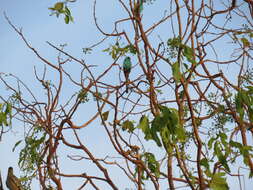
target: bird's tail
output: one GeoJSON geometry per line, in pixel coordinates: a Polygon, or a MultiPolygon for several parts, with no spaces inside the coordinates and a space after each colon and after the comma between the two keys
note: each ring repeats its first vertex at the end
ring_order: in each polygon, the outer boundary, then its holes
{"type": "Polygon", "coordinates": [[[129,79],[129,72],[125,72],[124,75],[125,73],[125,78],[126,78],[125,82],[126,88],[126,93],[128,93],[128,89],[129,79]]]}

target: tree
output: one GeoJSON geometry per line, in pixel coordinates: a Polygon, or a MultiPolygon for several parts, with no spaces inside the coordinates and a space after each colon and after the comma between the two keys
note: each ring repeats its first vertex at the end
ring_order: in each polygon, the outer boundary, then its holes
{"type": "MultiPolygon", "coordinates": [[[[24,122],[26,126],[23,148],[20,153],[19,164],[25,175],[23,181],[27,188],[34,177],[38,176],[41,189],[64,189],[64,181],[69,178],[78,179],[76,189],[120,189],[134,186],[138,190],[147,189],[175,189],[183,185],[190,189],[229,189],[227,178],[240,179],[242,167],[246,168],[250,179],[253,173],[252,150],[253,116],[253,99],[252,40],[252,1],[228,1],[224,2],[210,1],[176,1],[166,2],[169,8],[165,12],[152,10],[161,17],[154,22],[145,10],[152,9],[152,4],[163,4],[163,1],[141,0],[115,1],[124,11],[124,17],[116,19],[110,33],[103,30],[103,26],[99,21],[96,7],[99,2],[95,0],[93,8],[94,22],[96,27],[101,33],[103,40],[89,47],[83,47],[84,55],[91,54],[95,56],[99,51],[111,57],[110,63],[93,63],[77,58],[60,46],[47,42],[50,47],[58,52],[57,63],[51,62],[35,49],[22,32],[6,17],[10,25],[34,54],[45,64],[45,70],[41,73],[35,70],[35,77],[40,85],[37,89],[44,92],[38,95],[18,78],[12,75],[1,74],[0,79],[11,94],[2,98],[0,123],[3,131],[16,119],[24,122]],[[99,131],[106,140],[111,149],[101,157],[94,153],[95,150],[89,147],[86,133],[90,128],[94,128],[98,119],[101,124],[99,131]],[[129,79],[125,80],[122,64],[126,57],[131,58],[132,66],[129,79]],[[79,172],[71,173],[63,166],[64,159],[72,160],[71,164],[80,166],[79,172]],[[123,185],[118,183],[117,178],[112,177],[116,169],[127,182],[123,185]],[[47,78],[48,69],[56,74],[51,80],[47,78]],[[77,125],[76,115],[81,113],[82,123],[77,125]],[[89,105],[95,107],[96,112],[90,116],[89,105]],[[17,80],[18,86],[14,88],[9,78],[17,80]],[[66,93],[66,85],[71,87],[66,93]],[[95,167],[88,171],[87,166],[95,167]]],[[[63,16],[66,24],[70,24],[74,20],[70,7],[74,1],[57,2],[50,8],[52,15],[63,16]]]]}

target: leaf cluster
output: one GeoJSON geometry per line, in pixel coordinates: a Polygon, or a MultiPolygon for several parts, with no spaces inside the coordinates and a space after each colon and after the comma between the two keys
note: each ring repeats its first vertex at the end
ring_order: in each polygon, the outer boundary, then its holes
{"type": "Polygon", "coordinates": [[[88,95],[87,91],[82,89],[82,90],[79,91],[77,96],[78,100],[82,103],[85,103],[89,101],[88,95]]]}
{"type": "Polygon", "coordinates": [[[238,113],[241,120],[242,122],[245,119],[247,119],[251,122],[249,123],[253,123],[253,106],[252,108],[253,102],[253,87],[251,86],[247,86],[246,89],[240,89],[237,93],[235,97],[235,101],[236,109],[237,113],[238,113]]]}
{"type": "Polygon", "coordinates": [[[176,83],[179,83],[182,76],[182,72],[188,71],[189,69],[189,65],[183,62],[185,60],[190,63],[192,64],[196,64],[196,62],[194,56],[194,50],[190,47],[187,45],[182,43],[181,39],[178,37],[174,37],[176,38],[172,38],[168,39],[167,43],[169,55],[169,59],[176,59],[172,65],[172,73],[176,83]],[[182,67],[181,65],[183,65],[183,69],[182,67]]]}
{"type": "Polygon", "coordinates": [[[11,125],[12,113],[12,107],[11,103],[7,102],[5,103],[0,103],[0,126],[9,126],[11,125]]]}
{"type": "MultiPolygon", "coordinates": [[[[30,174],[35,171],[35,170],[40,163],[42,162],[42,158],[41,151],[43,148],[46,138],[46,133],[42,131],[40,126],[34,126],[34,128],[32,132],[25,137],[24,144],[25,142],[24,148],[20,151],[19,160],[19,162],[18,163],[21,169],[28,174],[30,174]]],[[[18,141],[15,146],[16,146],[22,141],[18,141]]]]}
{"type": "Polygon", "coordinates": [[[161,113],[158,115],[150,122],[147,116],[142,116],[139,123],[138,128],[140,128],[144,134],[146,140],[154,140],[158,147],[164,146],[164,148],[171,153],[173,145],[180,142],[185,142],[186,138],[186,133],[182,125],[180,124],[177,110],[173,108],[168,108],[164,106],[159,106],[160,108],[161,113]]]}
{"type": "Polygon", "coordinates": [[[49,7],[49,10],[51,10],[51,15],[56,15],[57,19],[59,16],[60,15],[64,15],[64,19],[66,24],[69,24],[69,22],[73,22],[74,20],[70,10],[69,9],[67,5],[68,2],[75,2],[75,0],[74,1],[72,0],[67,0],[63,2],[59,2],[55,3],[53,7],[49,7]]]}
{"type": "Polygon", "coordinates": [[[118,41],[114,44],[116,45],[112,45],[108,48],[103,50],[103,52],[108,52],[114,60],[119,57],[122,56],[123,56],[128,53],[135,54],[137,53],[137,50],[136,49],[132,44],[121,47],[118,41]]]}

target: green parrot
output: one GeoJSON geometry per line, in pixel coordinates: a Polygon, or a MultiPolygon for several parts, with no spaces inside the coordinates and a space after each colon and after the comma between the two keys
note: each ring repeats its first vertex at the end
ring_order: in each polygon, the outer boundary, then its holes
{"type": "Polygon", "coordinates": [[[123,65],[123,69],[126,81],[126,93],[128,93],[128,84],[127,84],[129,81],[129,75],[131,71],[132,66],[130,57],[126,57],[124,60],[123,65]]]}
{"type": "Polygon", "coordinates": [[[143,10],[143,1],[146,2],[144,0],[140,0],[140,8],[139,6],[140,14],[143,10]]]}
{"type": "Polygon", "coordinates": [[[23,190],[20,180],[13,174],[13,168],[11,167],[8,168],[8,173],[6,182],[6,186],[11,190],[23,190]]]}
{"type": "Polygon", "coordinates": [[[134,9],[136,15],[139,11],[140,14],[143,10],[143,3],[147,1],[144,0],[139,0],[139,4],[137,3],[134,4],[134,9]],[[138,7],[138,5],[139,5],[139,6],[138,7]]]}

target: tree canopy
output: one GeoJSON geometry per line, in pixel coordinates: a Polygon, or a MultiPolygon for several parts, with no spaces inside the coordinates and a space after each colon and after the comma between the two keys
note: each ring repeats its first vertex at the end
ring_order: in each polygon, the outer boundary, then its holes
{"type": "MultiPolygon", "coordinates": [[[[125,0],[107,1],[119,9],[114,13],[103,10],[99,5],[100,1],[94,0],[92,7],[93,24],[100,35],[99,42],[83,47],[78,56],[70,50],[66,50],[66,45],[60,45],[47,41],[48,47],[56,52],[54,61],[45,58],[42,52],[32,46],[28,36],[8,17],[8,13],[4,15],[9,24],[24,43],[44,65],[44,70],[34,68],[35,88],[23,83],[22,76],[0,73],[1,88],[6,89],[6,94],[0,94],[0,121],[1,137],[13,127],[16,121],[24,123],[24,138],[16,143],[13,150],[22,146],[17,162],[23,173],[21,181],[25,189],[31,189],[30,184],[37,179],[40,189],[66,189],[65,184],[67,180],[73,180],[73,189],[162,189],[223,190],[231,188],[227,180],[232,179],[238,182],[240,189],[245,189],[241,178],[249,180],[253,174],[252,140],[253,130],[253,69],[252,65],[253,35],[253,2],[248,0],[216,1],[174,0],[170,1],[152,0],[125,0]],[[110,14],[111,25],[104,25],[101,21],[110,14]],[[105,56],[104,62],[99,62],[98,56],[105,56]],[[95,139],[96,145],[91,145],[89,139],[95,139]]],[[[67,0],[48,5],[50,14],[63,21],[70,27],[76,21],[72,7],[78,5],[78,1],[67,0]]],[[[88,35],[79,38],[89,39],[88,35]]]]}

